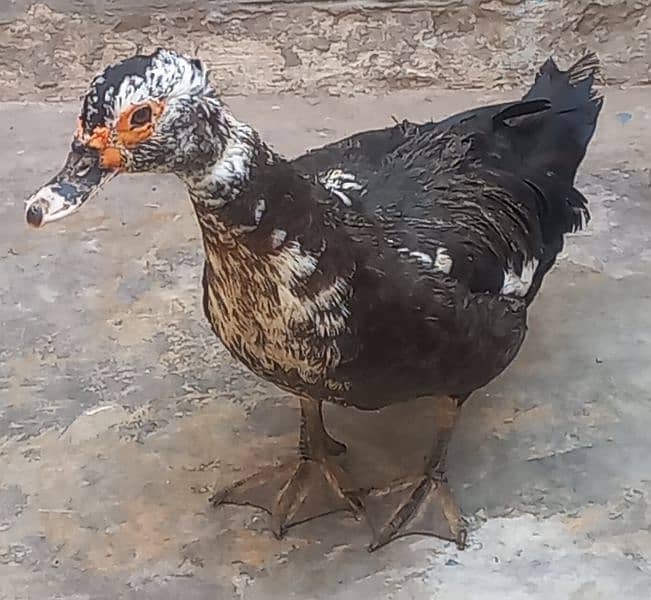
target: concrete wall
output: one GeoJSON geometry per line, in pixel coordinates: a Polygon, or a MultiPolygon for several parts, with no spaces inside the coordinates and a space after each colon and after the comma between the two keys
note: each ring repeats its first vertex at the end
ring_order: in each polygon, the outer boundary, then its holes
{"type": "Polygon", "coordinates": [[[45,3],[34,3],[29,0],[4,0],[0,14],[0,99],[30,98],[49,99],[73,99],[81,93],[90,76],[107,63],[137,51],[166,46],[201,56],[214,69],[226,95],[274,92],[342,95],[418,87],[471,88],[511,88],[529,80],[537,65],[551,52],[565,64],[589,48],[598,51],[605,65],[605,76],[608,84],[645,85],[651,83],[651,49],[649,45],[651,2],[644,0],[471,0],[312,2],[149,0],[135,3],[130,0],[49,0],[45,3]]]}

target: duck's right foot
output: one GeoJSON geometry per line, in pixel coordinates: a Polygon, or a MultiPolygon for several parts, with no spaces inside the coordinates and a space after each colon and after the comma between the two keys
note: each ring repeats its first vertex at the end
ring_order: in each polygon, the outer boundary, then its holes
{"type": "Polygon", "coordinates": [[[338,511],[350,511],[358,515],[364,511],[361,500],[350,492],[351,487],[347,480],[347,475],[339,465],[329,458],[317,460],[303,458],[298,461],[275,467],[270,467],[223,490],[214,494],[210,500],[213,505],[230,504],[256,506],[271,514],[271,529],[276,537],[281,538],[289,527],[338,511]]]}
{"type": "Polygon", "coordinates": [[[301,398],[300,459],[277,467],[269,467],[213,495],[211,501],[213,505],[230,504],[256,506],[271,514],[271,527],[274,534],[279,538],[293,525],[335,512],[345,510],[358,514],[363,513],[363,505],[358,496],[353,493],[346,473],[332,458],[346,452],[346,446],[332,438],[325,430],[322,419],[321,402],[301,398]]]}

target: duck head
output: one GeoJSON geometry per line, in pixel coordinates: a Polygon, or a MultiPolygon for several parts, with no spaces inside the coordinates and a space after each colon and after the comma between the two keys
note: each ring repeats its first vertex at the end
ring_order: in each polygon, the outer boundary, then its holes
{"type": "MultiPolygon", "coordinates": [[[[219,196],[219,165],[235,137],[246,140],[251,132],[233,119],[220,102],[208,81],[207,73],[200,60],[187,58],[171,51],[160,49],[149,55],[137,55],[107,68],[93,80],[83,102],[69,154],[62,170],[26,201],[26,220],[32,226],[39,227],[69,215],[81,207],[105,182],[121,172],[172,172],[195,183],[198,189],[206,178],[212,185],[211,194],[219,196]],[[211,170],[215,172],[215,178],[207,177],[211,170]]],[[[250,139],[248,144],[239,144],[240,150],[253,147],[250,139]]],[[[222,169],[232,179],[239,174],[222,169]]]]}

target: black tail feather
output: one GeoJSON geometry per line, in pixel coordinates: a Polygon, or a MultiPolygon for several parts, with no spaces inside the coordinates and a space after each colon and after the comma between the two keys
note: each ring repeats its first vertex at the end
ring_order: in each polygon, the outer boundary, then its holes
{"type": "Polygon", "coordinates": [[[523,99],[528,99],[544,97],[549,98],[554,95],[553,84],[564,84],[584,91],[588,87],[588,100],[600,100],[601,96],[598,89],[593,88],[595,80],[601,79],[601,67],[597,55],[593,52],[589,52],[584,55],[565,71],[560,70],[552,57],[548,58],[539,69],[536,75],[534,84],[523,99]]]}
{"type": "Polygon", "coordinates": [[[600,76],[600,66],[598,58],[595,53],[587,53],[565,71],[560,70],[552,58],[547,59],[537,74],[534,84],[522,100],[547,99],[551,104],[551,110],[562,117],[563,124],[567,127],[565,135],[570,135],[578,146],[577,167],[583,157],[596,128],[596,122],[604,101],[594,83],[600,76]]]}
{"type": "Polygon", "coordinates": [[[590,221],[586,198],[574,186],[576,172],[584,157],[595,130],[603,99],[595,84],[599,77],[599,62],[595,54],[590,53],[585,55],[565,71],[560,70],[551,57],[542,65],[531,88],[522,99],[527,104],[544,99],[549,102],[549,110],[539,116],[534,115],[519,126],[523,147],[525,147],[522,173],[527,184],[536,192],[546,248],[544,262],[550,266],[553,262],[553,258],[562,246],[562,234],[580,229],[590,221]]]}
{"type": "Polygon", "coordinates": [[[598,116],[602,108],[603,98],[593,83],[599,78],[599,62],[595,53],[587,53],[569,68],[565,72],[559,69],[553,59],[549,58],[540,68],[533,85],[522,99],[527,102],[544,99],[549,100],[551,117],[544,118],[544,124],[536,137],[537,145],[536,152],[532,153],[531,166],[538,172],[552,171],[564,181],[573,185],[576,172],[585,155],[588,145],[594,134],[598,116]]]}

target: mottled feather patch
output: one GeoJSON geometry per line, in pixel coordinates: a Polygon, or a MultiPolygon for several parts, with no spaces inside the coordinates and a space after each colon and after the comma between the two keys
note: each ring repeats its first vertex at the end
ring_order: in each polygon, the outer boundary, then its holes
{"type": "Polygon", "coordinates": [[[352,206],[352,202],[350,196],[345,192],[359,192],[364,190],[364,186],[358,182],[355,176],[340,169],[331,169],[318,175],[318,181],[332,194],[341,200],[347,206],[352,206]]]}
{"type": "Polygon", "coordinates": [[[329,191],[338,198],[347,206],[352,206],[352,202],[349,197],[346,194],[339,190],[334,189],[329,191]]]}
{"type": "Polygon", "coordinates": [[[443,247],[438,247],[436,253],[436,257],[434,262],[434,266],[443,273],[450,274],[452,269],[453,263],[452,259],[449,254],[447,249],[443,247]]]}
{"type": "Polygon", "coordinates": [[[260,198],[257,203],[254,212],[254,216],[255,224],[258,226],[265,212],[266,208],[266,202],[264,198],[260,198]]]}
{"type": "Polygon", "coordinates": [[[417,261],[425,266],[431,266],[434,262],[432,258],[429,254],[423,252],[417,251],[411,251],[409,254],[411,257],[416,258],[417,261]]]}
{"type": "MultiPolygon", "coordinates": [[[[398,247],[397,251],[400,255],[407,256],[416,260],[421,265],[425,267],[431,267],[438,271],[448,274],[452,271],[453,261],[445,247],[438,247],[436,251],[435,257],[428,253],[416,250],[411,250],[407,247],[398,247]]],[[[394,241],[389,239],[387,240],[390,244],[394,241]]]]}
{"type": "Polygon", "coordinates": [[[206,308],[209,319],[225,346],[256,373],[264,377],[271,377],[279,385],[297,375],[306,385],[322,385],[334,392],[340,392],[346,388],[348,382],[333,380],[330,373],[340,362],[342,356],[335,338],[345,332],[350,314],[348,303],[351,294],[350,283],[340,276],[314,293],[306,294],[302,285],[314,272],[318,264],[318,257],[308,252],[295,240],[286,241],[286,231],[274,230],[274,236],[285,243],[276,254],[254,255],[248,247],[237,241],[227,249],[212,248],[207,255],[210,270],[206,280],[206,308]]]}
{"type": "Polygon", "coordinates": [[[316,269],[318,264],[318,258],[312,254],[304,251],[299,242],[292,240],[286,243],[281,252],[270,259],[271,264],[277,271],[284,283],[292,286],[312,275],[316,269]]]}
{"type": "Polygon", "coordinates": [[[271,234],[270,239],[271,237],[271,242],[272,248],[276,249],[282,245],[285,240],[287,236],[287,231],[280,229],[274,229],[271,234]]]}
{"type": "Polygon", "coordinates": [[[198,62],[189,60],[173,52],[165,50],[159,50],[149,56],[135,56],[109,67],[94,79],[89,92],[86,96],[82,113],[82,119],[88,132],[98,125],[114,126],[123,110],[132,104],[138,104],[151,99],[173,98],[197,94],[205,90],[208,85],[207,74],[198,62]]]}
{"type": "Polygon", "coordinates": [[[250,174],[251,162],[254,152],[254,145],[248,140],[252,132],[249,127],[243,124],[238,124],[244,131],[230,137],[220,159],[205,176],[200,185],[211,188],[216,185],[223,189],[225,194],[229,194],[235,186],[248,180],[250,174]]]}
{"type": "Polygon", "coordinates": [[[537,259],[533,259],[523,263],[521,273],[518,275],[513,268],[507,270],[504,275],[504,282],[500,292],[502,295],[524,297],[532,285],[534,276],[539,263],[537,259]]]}
{"type": "Polygon", "coordinates": [[[328,338],[337,336],[344,333],[350,313],[346,303],[350,290],[350,285],[342,278],[337,278],[333,284],[321,290],[313,296],[305,298],[302,311],[297,311],[295,322],[303,322],[312,325],[319,337],[328,338]]]}

